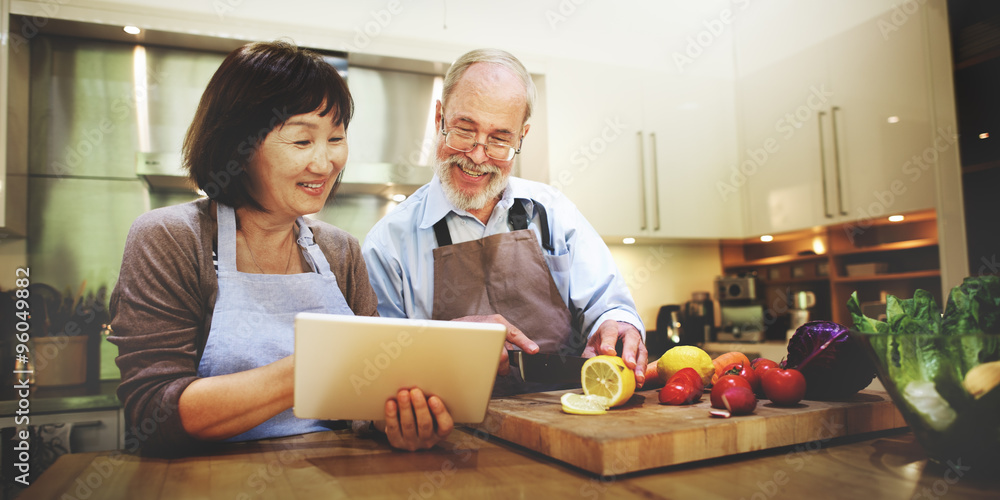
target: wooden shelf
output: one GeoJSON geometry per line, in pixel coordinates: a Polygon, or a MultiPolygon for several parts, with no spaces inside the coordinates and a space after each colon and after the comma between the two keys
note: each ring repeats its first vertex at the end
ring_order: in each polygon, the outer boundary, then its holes
{"type": "Polygon", "coordinates": [[[878,274],[858,276],[837,276],[830,279],[834,283],[851,283],[875,281],[884,281],[901,280],[934,277],[940,277],[940,270],[936,270],[917,271],[901,273],[894,273],[878,274]]]}
{"type": "Polygon", "coordinates": [[[903,250],[928,247],[934,246],[938,244],[937,238],[926,238],[924,239],[918,239],[888,243],[867,247],[860,247],[851,249],[839,250],[836,254],[837,256],[890,251],[903,250]]]}
{"type": "Polygon", "coordinates": [[[744,261],[738,264],[729,263],[726,267],[740,268],[749,267],[783,264],[792,263],[801,263],[815,261],[821,261],[829,259],[827,255],[807,255],[803,256],[795,255],[780,255],[778,256],[757,259],[750,261],[744,261]]]}
{"type": "MultiPolygon", "coordinates": [[[[936,293],[940,287],[939,244],[935,211],[928,210],[906,214],[903,221],[895,223],[880,220],[859,228],[852,224],[839,224],[811,230],[775,235],[775,244],[764,244],[756,240],[728,241],[722,243],[723,271],[728,274],[750,271],[756,272],[759,284],[759,294],[767,304],[782,304],[787,295],[803,289],[816,293],[815,317],[848,325],[852,321],[845,305],[852,289],[869,300],[880,295],[890,294],[906,298],[917,288],[924,288],[936,293]],[[846,276],[846,267],[862,264],[885,264],[890,272],[857,276],[846,276]],[[819,244],[825,244],[825,254],[801,255],[819,244]]],[[[769,329],[766,335],[773,336],[777,333],[769,329]]],[[[775,321],[775,330],[782,325],[775,321]]]]}

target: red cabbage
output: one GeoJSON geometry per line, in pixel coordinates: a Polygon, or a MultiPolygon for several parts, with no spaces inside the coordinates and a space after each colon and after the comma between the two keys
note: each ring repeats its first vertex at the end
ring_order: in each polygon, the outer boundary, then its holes
{"type": "Polygon", "coordinates": [[[875,367],[860,342],[848,334],[848,328],[832,321],[810,321],[798,328],[788,343],[788,354],[785,364],[785,368],[795,368],[802,372],[806,380],[806,398],[816,400],[845,398],[867,387],[875,377],[875,367]]]}

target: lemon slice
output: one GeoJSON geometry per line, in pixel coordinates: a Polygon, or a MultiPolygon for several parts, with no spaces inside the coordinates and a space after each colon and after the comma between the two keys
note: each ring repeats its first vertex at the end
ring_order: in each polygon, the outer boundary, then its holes
{"type": "Polygon", "coordinates": [[[561,397],[562,409],[566,413],[582,415],[594,415],[605,414],[608,407],[608,399],[600,396],[585,395],[573,393],[566,393],[561,397]]]}
{"type": "Polygon", "coordinates": [[[609,400],[609,407],[619,406],[631,398],[635,389],[635,375],[633,371],[628,369],[620,357],[607,355],[600,355],[588,359],[583,366],[581,376],[582,387],[585,394],[604,397],[609,400]]]}

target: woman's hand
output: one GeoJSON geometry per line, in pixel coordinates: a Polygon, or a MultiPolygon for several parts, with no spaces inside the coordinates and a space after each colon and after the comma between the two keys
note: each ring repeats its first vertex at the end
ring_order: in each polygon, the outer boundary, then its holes
{"type": "Polygon", "coordinates": [[[454,423],[442,400],[436,396],[425,398],[420,388],[399,390],[395,399],[387,400],[385,406],[385,423],[377,426],[382,427],[391,445],[396,448],[412,451],[430,448],[447,437],[454,428],[454,423]]]}

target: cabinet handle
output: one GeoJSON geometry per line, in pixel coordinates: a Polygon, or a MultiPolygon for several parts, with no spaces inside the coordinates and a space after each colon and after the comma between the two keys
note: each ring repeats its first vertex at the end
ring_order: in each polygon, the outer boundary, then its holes
{"type": "Polygon", "coordinates": [[[833,214],[829,212],[829,207],[827,189],[827,178],[825,160],[825,140],[823,132],[823,117],[826,113],[820,110],[817,114],[819,133],[820,159],[821,177],[823,201],[824,213],[827,218],[833,218],[833,214]]]}
{"type": "Polygon", "coordinates": [[[660,224],[659,202],[658,183],[658,159],[656,145],[656,134],[654,132],[650,134],[651,140],[652,175],[652,183],[654,192],[653,197],[654,211],[653,209],[654,225],[654,230],[660,230],[660,224]]]}
{"type": "Polygon", "coordinates": [[[837,186],[837,202],[840,215],[845,216],[849,214],[844,209],[842,182],[840,159],[839,154],[838,132],[837,128],[836,113],[841,109],[837,106],[831,106],[831,121],[833,132],[833,143],[835,163],[835,170],[837,186]]]}
{"type": "Polygon", "coordinates": [[[640,198],[642,210],[641,230],[646,230],[648,224],[646,206],[647,204],[645,188],[646,183],[645,176],[644,144],[643,137],[643,131],[637,132],[639,153],[640,181],[640,198]]]}

